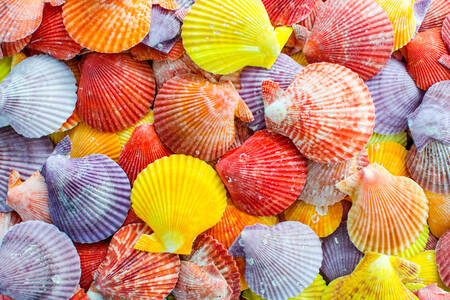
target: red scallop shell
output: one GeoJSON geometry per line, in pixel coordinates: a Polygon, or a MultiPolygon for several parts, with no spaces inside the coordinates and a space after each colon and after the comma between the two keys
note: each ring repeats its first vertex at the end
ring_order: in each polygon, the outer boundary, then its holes
{"type": "Polygon", "coordinates": [[[88,290],[93,280],[93,275],[106,256],[109,244],[109,241],[100,241],[100,242],[88,244],[74,243],[75,246],[80,257],[81,273],[80,284],[81,288],[88,290]]]}
{"type": "Polygon", "coordinates": [[[315,0],[262,0],[271,21],[275,25],[283,25],[290,26],[303,20],[310,14],[313,8],[315,0]]]}
{"type": "Polygon", "coordinates": [[[425,31],[429,29],[434,28],[441,27],[443,22],[446,17],[450,12],[450,6],[448,0],[432,0],[419,29],[419,32],[425,31]]]}
{"type": "Polygon", "coordinates": [[[24,49],[31,39],[31,35],[27,37],[13,42],[7,42],[1,43],[0,59],[2,56],[5,57],[14,55],[18,53],[23,49],[24,49]]]}
{"type": "Polygon", "coordinates": [[[443,23],[442,30],[442,39],[447,48],[448,51],[450,51],[450,15],[449,13],[443,23]]]}
{"type": "Polygon", "coordinates": [[[137,60],[148,60],[159,61],[168,59],[173,60],[177,59],[182,56],[185,52],[181,39],[179,39],[172,48],[167,54],[150,47],[142,43],[135,46],[130,50],[131,55],[137,60]]]}
{"type": "Polygon", "coordinates": [[[70,299],[71,300],[90,300],[89,296],[86,294],[84,289],[80,288],[79,288],[70,299]]]}
{"type": "Polygon", "coordinates": [[[300,22],[299,25],[305,26],[308,30],[311,30],[314,24],[318,14],[321,8],[324,3],[322,0],[314,0],[314,5],[311,12],[307,17],[307,18],[300,22]]]}
{"type": "Polygon", "coordinates": [[[144,221],[139,218],[131,207],[126,218],[122,226],[123,227],[130,224],[137,223],[145,223],[144,221]]]}
{"type": "Polygon", "coordinates": [[[443,283],[448,287],[450,287],[450,250],[449,252],[450,246],[450,230],[449,230],[442,235],[437,244],[435,252],[436,258],[435,257],[436,263],[438,267],[439,275],[443,283]]]}

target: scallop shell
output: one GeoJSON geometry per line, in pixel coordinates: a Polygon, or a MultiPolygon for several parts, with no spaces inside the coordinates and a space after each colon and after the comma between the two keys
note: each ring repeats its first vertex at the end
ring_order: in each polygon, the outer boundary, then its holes
{"type": "MultiPolygon", "coordinates": [[[[75,109],[73,113],[68,119],[67,119],[65,123],[61,126],[57,132],[64,132],[69,130],[73,128],[78,125],[81,120],[76,111],[75,109]]],[[[71,66],[69,65],[68,65],[69,67],[71,66]]],[[[73,70],[72,67],[71,70],[73,70]]],[[[78,83],[78,78],[77,81],[78,83]]]]}
{"type": "Polygon", "coordinates": [[[0,60],[0,82],[3,81],[6,76],[10,73],[12,65],[11,67],[12,60],[11,57],[5,57],[1,59],[0,60]]]}
{"type": "MultiPolygon", "coordinates": [[[[12,170],[17,170],[22,176],[27,177],[31,176],[35,171],[41,167],[52,151],[52,143],[46,136],[38,139],[27,139],[18,134],[10,127],[0,128],[0,199],[6,199],[9,177],[12,170]]],[[[13,209],[3,205],[2,201],[0,201],[0,211],[5,212],[10,211],[13,209]]]]}
{"type": "Polygon", "coordinates": [[[441,237],[446,231],[450,229],[450,194],[439,194],[431,192],[424,190],[425,193],[429,202],[429,212],[428,223],[430,227],[431,232],[437,237],[441,237]]]}
{"type": "Polygon", "coordinates": [[[422,252],[413,257],[408,258],[409,261],[414,263],[420,266],[420,271],[418,277],[415,279],[406,283],[405,286],[412,291],[417,290],[417,286],[421,285],[425,286],[437,283],[440,287],[444,288],[445,287],[441,281],[439,277],[438,268],[435,263],[435,250],[428,250],[423,252],[422,252]]]}
{"type": "Polygon", "coordinates": [[[372,133],[375,115],[373,103],[366,86],[356,73],[342,66],[328,63],[319,63],[310,65],[302,69],[287,90],[283,92],[275,82],[263,82],[263,97],[265,108],[266,126],[273,131],[288,136],[294,143],[303,155],[312,160],[323,163],[330,163],[341,162],[357,155],[368,141],[372,133]]]}
{"type": "Polygon", "coordinates": [[[308,63],[305,56],[303,52],[298,52],[289,56],[299,64],[302,66],[307,66],[308,64],[308,63]]]}
{"type": "Polygon", "coordinates": [[[2,24],[0,31],[0,42],[13,42],[25,38],[34,32],[40,24],[42,20],[42,13],[44,5],[44,1],[24,0],[19,1],[15,0],[3,0],[0,4],[0,24],[2,24]]]}
{"type": "Polygon", "coordinates": [[[192,61],[187,55],[184,55],[179,58],[174,60],[166,59],[168,60],[153,61],[152,65],[157,85],[157,89],[160,90],[167,81],[174,77],[178,75],[191,74],[198,75],[202,74],[197,70],[192,61]]]}
{"type": "Polygon", "coordinates": [[[446,45],[448,51],[450,51],[450,15],[449,13],[443,23],[441,31],[442,36],[442,40],[443,40],[445,45],[446,45]]]}
{"type": "Polygon", "coordinates": [[[223,155],[234,141],[235,133],[234,119],[235,115],[244,121],[252,121],[252,115],[248,108],[230,82],[220,83],[212,83],[200,77],[191,75],[184,75],[175,77],[167,81],[156,97],[153,111],[155,119],[155,129],[163,143],[171,150],[176,153],[181,153],[194,156],[207,161],[213,160],[223,155]]]}
{"type": "Polygon", "coordinates": [[[245,278],[250,288],[257,294],[269,300],[284,299],[296,296],[309,286],[317,276],[322,259],[322,251],[320,247],[320,241],[314,232],[307,226],[299,222],[287,221],[271,226],[256,224],[245,228],[238,237],[229,250],[232,255],[242,257],[246,259],[245,278]]]}
{"type": "Polygon", "coordinates": [[[111,2],[100,2],[96,0],[70,0],[63,7],[63,18],[66,29],[71,37],[79,44],[84,47],[97,52],[110,53],[117,53],[131,48],[143,40],[150,28],[152,2],[145,0],[128,1],[122,0],[118,0],[111,2]]]}
{"type": "Polygon", "coordinates": [[[310,34],[303,49],[303,51],[309,63],[324,61],[334,63],[340,64],[356,72],[365,80],[372,78],[375,75],[385,66],[391,55],[394,44],[394,32],[390,21],[387,14],[375,1],[371,0],[354,1],[352,0],[328,0],[325,4],[321,6],[310,34]]]}
{"type": "Polygon", "coordinates": [[[100,299],[111,297],[125,299],[164,299],[174,287],[178,279],[178,274],[180,270],[180,261],[178,256],[170,253],[151,253],[135,250],[133,246],[142,234],[150,234],[152,230],[144,224],[131,224],[122,228],[114,234],[108,249],[107,256],[94,274],[94,280],[88,293],[91,299],[100,299]],[[103,297],[98,298],[97,293],[101,293],[103,297]]]}
{"type": "Polygon", "coordinates": [[[138,125],[145,124],[152,124],[154,121],[153,111],[150,109],[145,116],[132,126],[128,128],[118,132],[117,134],[119,138],[121,146],[121,148],[123,148],[130,138],[134,130],[138,125]]]}
{"type": "Polygon", "coordinates": [[[375,105],[375,126],[374,131],[383,134],[394,134],[407,129],[408,125],[407,117],[411,113],[418,107],[422,100],[423,96],[423,92],[417,88],[415,82],[408,73],[404,64],[394,59],[390,59],[385,67],[375,76],[364,83],[366,83],[375,105]]]}
{"type": "Polygon", "coordinates": [[[436,193],[446,194],[450,194],[450,146],[447,146],[438,142],[433,141],[424,148],[422,152],[418,151],[414,144],[408,152],[406,166],[411,178],[415,180],[423,189],[436,193]]]}
{"type": "Polygon", "coordinates": [[[68,299],[74,294],[80,277],[80,261],[75,248],[68,237],[53,225],[38,221],[27,221],[13,226],[4,237],[0,249],[0,279],[0,293],[16,299],[68,299]]]}
{"type": "Polygon", "coordinates": [[[127,217],[124,222],[122,226],[122,227],[130,224],[137,223],[146,223],[138,217],[132,208],[131,207],[128,213],[127,217]]]}
{"type": "Polygon", "coordinates": [[[90,300],[90,299],[85,292],[85,290],[81,288],[79,288],[69,300],[90,300]]]}
{"type": "Polygon", "coordinates": [[[292,82],[297,74],[302,68],[299,64],[285,54],[280,54],[270,69],[266,69],[259,67],[246,67],[240,74],[239,80],[241,84],[241,88],[239,94],[246,103],[253,114],[255,120],[250,123],[251,129],[255,131],[267,128],[266,127],[264,113],[264,104],[262,98],[261,84],[265,80],[270,80],[279,83],[282,89],[286,89],[292,82]]]}
{"type": "Polygon", "coordinates": [[[0,246],[2,241],[5,234],[9,231],[11,227],[21,222],[20,216],[15,212],[0,212],[0,246]]]}
{"type": "Polygon", "coordinates": [[[257,132],[240,147],[230,151],[220,159],[216,167],[218,173],[227,188],[233,202],[236,207],[247,213],[258,216],[270,216],[280,213],[295,201],[302,191],[306,177],[306,160],[298,151],[289,139],[277,134],[271,134],[267,130],[257,132]]]}
{"type": "Polygon", "coordinates": [[[18,53],[25,48],[26,45],[30,42],[31,38],[31,36],[29,36],[22,39],[12,42],[7,42],[1,43],[0,47],[1,45],[0,58],[3,54],[3,57],[11,56],[16,54],[18,53]]]}
{"type": "Polygon", "coordinates": [[[448,250],[450,246],[450,231],[448,231],[442,235],[437,244],[435,253],[436,257],[435,261],[438,268],[439,275],[443,282],[447,287],[450,287],[450,263],[449,254],[448,250]]]}
{"type": "Polygon", "coordinates": [[[373,144],[367,149],[369,158],[369,164],[376,163],[383,167],[393,175],[396,176],[404,176],[409,177],[408,173],[406,169],[406,158],[408,151],[401,145],[397,143],[393,142],[384,142],[373,144]]]}
{"type": "Polygon", "coordinates": [[[140,61],[145,60],[159,61],[168,59],[170,60],[174,60],[179,58],[186,52],[183,46],[181,39],[179,39],[172,48],[169,53],[165,53],[152,48],[142,43],[139,44],[132,48],[131,47],[130,53],[135,59],[140,61]]]}
{"type": "Polygon", "coordinates": [[[133,208],[139,218],[145,221],[155,232],[151,235],[142,235],[134,247],[139,250],[151,252],[169,252],[181,254],[190,254],[193,242],[198,235],[219,222],[226,206],[226,191],[217,173],[206,163],[193,157],[182,155],[173,155],[159,159],[154,162],[138,175],[133,188],[131,198],[133,208]],[[160,186],[166,186],[162,191],[160,186]]]}
{"type": "Polygon", "coordinates": [[[448,299],[449,294],[440,288],[435,284],[433,284],[420,289],[416,291],[414,291],[414,293],[418,298],[420,300],[444,300],[448,299]]]}
{"type": "Polygon", "coordinates": [[[413,7],[415,17],[416,21],[416,26],[415,33],[417,33],[422,23],[428,9],[429,9],[430,5],[433,0],[414,0],[413,7]]]}
{"type": "Polygon", "coordinates": [[[71,146],[70,138],[66,137],[57,146],[42,168],[41,172],[44,177],[48,187],[50,212],[51,217],[55,225],[70,236],[74,242],[91,243],[106,239],[119,229],[127,215],[130,204],[130,184],[124,171],[112,160],[105,155],[95,154],[80,158],[70,158],[71,146]]]}
{"type": "Polygon", "coordinates": [[[445,18],[450,12],[450,7],[447,0],[432,0],[427,11],[420,28],[418,32],[421,32],[432,28],[441,27],[445,18]]]}
{"type": "Polygon", "coordinates": [[[425,247],[425,250],[435,250],[438,240],[432,233],[430,233],[425,247]]]}
{"type": "Polygon", "coordinates": [[[235,129],[236,127],[235,138],[233,144],[229,147],[229,151],[239,147],[243,145],[247,139],[248,140],[254,133],[253,130],[244,122],[238,119],[235,119],[235,129]]]}
{"type": "Polygon", "coordinates": [[[312,8],[311,12],[303,21],[299,22],[299,25],[306,27],[309,30],[311,30],[319,13],[321,8],[324,3],[322,0],[314,0],[314,4],[312,8]]]}
{"type": "Polygon", "coordinates": [[[371,251],[390,255],[399,253],[411,245],[419,236],[425,226],[428,213],[428,201],[421,187],[412,180],[406,177],[391,175],[386,169],[376,164],[372,164],[337,184],[338,189],[350,196],[353,204],[350,210],[347,222],[350,239],[361,252],[371,251]]]}
{"type": "Polygon", "coordinates": [[[297,0],[293,1],[285,0],[262,0],[263,3],[271,21],[275,25],[283,25],[290,26],[304,20],[312,11],[315,4],[313,0],[297,0]]]}
{"type": "Polygon", "coordinates": [[[27,58],[16,66],[11,72],[0,84],[0,114],[5,115],[13,128],[20,134],[25,136],[34,138],[49,134],[59,129],[64,122],[68,119],[73,112],[77,100],[76,91],[75,79],[73,74],[65,64],[49,56],[40,55],[27,58]]]}
{"type": "Polygon", "coordinates": [[[115,132],[129,127],[134,124],[147,113],[151,105],[155,95],[155,82],[153,72],[147,62],[140,62],[136,61],[128,54],[110,54],[90,53],[84,59],[81,66],[81,78],[78,93],[77,111],[82,119],[89,125],[94,128],[102,131],[115,132]]]}
{"type": "Polygon", "coordinates": [[[406,258],[412,257],[424,251],[426,246],[427,241],[429,236],[429,229],[428,225],[426,225],[420,235],[413,244],[402,252],[402,253],[398,254],[398,256],[406,258]]]}
{"type": "Polygon", "coordinates": [[[84,244],[76,243],[74,244],[80,258],[81,272],[80,285],[83,289],[88,290],[91,284],[94,279],[93,275],[106,256],[109,244],[109,241],[100,241],[100,242],[88,244],[84,244]]]}
{"type": "Polygon", "coordinates": [[[386,142],[394,142],[399,144],[406,148],[408,140],[407,133],[403,131],[396,134],[390,135],[385,135],[379,134],[375,132],[372,135],[369,141],[366,145],[366,148],[374,144],[386,142]]]}
{"type": "Polygon", "coordinates": [[[268,68],[272,66],[291,33],[293,29],[286,27],[279,27],[274,29],[271,24],[262,2],[257,0],[236,0],[223,2],[219,0],[197,0],[187,14],[182,27],[182,34],[183,44],[188,54],[196,64],[206,71],[218,74],[228,74],[247,66],[256,66],[268,68]]]}

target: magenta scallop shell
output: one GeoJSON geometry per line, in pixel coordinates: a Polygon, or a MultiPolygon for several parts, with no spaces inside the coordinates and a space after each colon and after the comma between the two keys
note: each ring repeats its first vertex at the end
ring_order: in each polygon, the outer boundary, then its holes
{"type": "Polygon", "coordinates": [[[69,137],[65,137],[56,147],[54,151],[43,166],[41,173],[44,177],[48,186],[50,215],[55,225],[70,236],[73,241],[83,243],[93,243],[106,239],[117,231],[123,223],[130,207],[130,184],[126,174],[117,163],[105,155],[95,154],[79,158],[70,158],[71,144],[69,137]]]}
{"type": "Polygon", "coordinates": [[[415,144],[419,152],[423,150],[426,145],[433,140],[438,141],[448,146],[450,145],[450,80],[439,82],[430,87],[426,93],[421,104],[408,118],[408,123],[411,134],[415,144]]]}
{"type": "Polygon", "coordinates": [[[284,54],[280,54],[270,69],[268,69],[257,67],[248,67],[244,68],[240,75],[241,90],[239,92],[242,98],[253,113],[254,119],[250,124],[250,128],[255,131],[266,128],[264,110],[264,104],[262,98],[262,82],[268,80],[276,82],[280,84],[280,88],[285,89],[290,85],[297,74],[303,67],[290,57],[284,54]]]}
{"type": "Polygon", "coordinates": [[[290,297],[295,297],[311,284],[318,274],[322,259],[322,252],[320,240],[310,227],[299,222],[287,221],[271,226],[259,224],[245,227],[228,251],[234,256],[239,256],[244,258],[246,262],[245,271],[245,278],[251,290],[260,296],[269,300],[283,300],[290,297]]]}
{"type": "MultiPolygon", "coordinates": [[[[11,127],[0,128],[0,199],[6,200],[8,186],[9,176],[12,170],[18,171],[23,177],[23,179],[27,178],[39,169],[52,152],[52,142],[46,137],[30,139],[17,134],[11,127]]],[[[13,211],[6,204],[2,204],[6,201],[0,201],[0,212],[13,211]]]]}
{"type": "Polygon", "coordinates": [[[415,82],[408,73],[404,64],[395,59],[391,58],[381,72],[369,80],[365,82],[373,99],[375,107],[375,126],[374,131],[381,134],[394,134],[404,130],[408,127],[407,116],[417,108],[421,101],[424,93],[416,86],[415,82]]]}
{"type": "Polygon", "coordinates": [[[28,221],[13,226],[4,237],[0,250],[0,293],[18,299],[69,299],[75,292],[81,275],[80,264],[80,259],[74,246],[70,239],[53,225],[39,221],[28,221]]]}

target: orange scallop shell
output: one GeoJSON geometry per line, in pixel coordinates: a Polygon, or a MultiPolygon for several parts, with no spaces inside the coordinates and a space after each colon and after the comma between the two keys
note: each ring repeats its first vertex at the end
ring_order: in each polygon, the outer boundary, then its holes
{"type": "Polygon", "coordinates": [[[157,4],[166,9],[170,10],[174,10],[179,8],[179,6],[176,0],[154,0],[152,1],[154,5],[157,4]]]}
{"type": "Polygon", "coordinates": [[[73,128],[78,125],[81,120],[75,109],[73,113],[60,128],[58,131],[59,132],[64,132],[69,130],[73,128]]]}
{"type": "Polygon", "coordinates": [[[86,244],[74,243],[75,246],[80,257],[81,271],[80,286],[84,289],[88,290],[94,278],[94,273],[105,258],[108,250],[109,242],[107,241],[101,241],[96,243],[86,244]]]}
{"type": "Polygon", "coordinates": [[[14,55],[18,53],[23,49],[24,49],[31,39],[31,35],[29,36],[24,38],[13,42],[7,42],[1,43],[0,59],[2,56],[6,57],[14,55]]]}
{"type": "Polygon", "coordinates": [[[401,145],[397,143],[393,142],[384,142],[370,145],[367,150],[369,158],[369,163],[376,163],[381,166],[382,166],[392,174],[396,176],[409,176],[406,167],[406,158],[408,151],[401,145]]]}
{"type": "Polygon", "coordinates": [[[439,194],[424,190],[425,193],[429,202],[429,213],[428,222],[431,231],[433,235],[439,238],[447,231],[450,229],[450,194],[439,194]]]}
{"type": "Polygon", "coordinates": [[[78,288],[78,289],[70,299],[71,300],[90,300],[89,296],[86,294],[84,289],[80,288],[78,288]]]}
{"type": "Polygon", "coordinates": [[[150,47],[142,43],[139,44],[132,48],[131,48],[130,52],[133,57],[138,60],[148,60],[159,61],[168,59],[173,60],[177,59],[182,56],[185,52],[181,39],[179,39],[172,48],[167,54],[150,47]]]}
{"type": "Polygon", "coordinates": [[[0,42],[12,42],[23,39],[33,33],[39,26],[42,20],[42,13],[44,5],[44,0],[3,0],[0,4],[0,42]]]}
{"type": "Polygon", "coordinates": [[[450,12],[450,6],[448,0],[432,0],[419,29],[419,32],[421,32],[432,28],[441,27],[443,22],[445,18],[450,12]]]}

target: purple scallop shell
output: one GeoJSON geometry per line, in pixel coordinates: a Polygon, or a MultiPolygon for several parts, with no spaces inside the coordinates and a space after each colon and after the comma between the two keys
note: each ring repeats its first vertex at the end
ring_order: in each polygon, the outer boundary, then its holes
{"type": "Polygon", "coordinates": [[[303,67],[290,57],[284,54],[280,54],[270,69],[268,69],[257,67],[245,67],[240,74],[241,89],[239,92],[242,98],[246,103],[252,112],[255,120],[249,124],[251,129],[255,131],[264,129],[266,128],[264,112],[264,104],[262,98],[262,90],[261,86],[263,81],[270,80],[279,83],[282,89],[286,89],[292,82],[298,73],[303,67]]]}
{"type": "Polygon", "coordinates": [[[271,226],[259,224],[245,227],[228,251],[234,256],[240,256],[246,259],[245,278],[252,291],[269,300],[280,300],[296,296],[312,283],[318,274],[322,259],[321,241],[310,227],[299,222],[287,221],[271,226]]]}
{"type": "Polygon", "coordinates": [[[8,119],[4,116],[0,116],[0,128],[3,127],[5,127],[9,125],[9,123],[8,119]]]}
{"type": "Polygon", "coordinates": [[[439,82],[430,87],[426,93],[421,104],[408,118],[408,123],[411,134],[415,144],[419,152],[431,141],[438,141],[446,145],[450,145],[450,80],[439,82]]]}
{"type": "Polygon", "coordinates": [[[427,11],[431,4],[432,0],[414,0],[413,9],[414,14],[416,21],[416,25],[415,34],[418,31],[422,23],[427,11]]]}
{"type": "Polygon", "coordinates": [[[375,125],[374,132],[382,134],[394,134],[403,131],[407,128],[407,116],[411,113],[418,107],[423,97],[423,92],[417,88],[415,82],[408,73],[403,63],[391,58],[381,72],[369,80],[365,82],[373,99],[375,107],[375,125]]]}
{"type": "Polygon", "coordinates": [[[13,226],[4,237],[0,250],[0,293],[18,299],[69,299],[75,292],[81,275],[80,258],[71,240],[53,225],[40,221],[28,221],[13,226]]]}
{"type": "Polygon", "coordinates": [[[15,132],[15,130],[8,126],[9,127],[0,128],[0,212],[8,212],[13,210],[10,207],[6,205],[6,198],[8,187],[9,176],[12,170],[17,170],[21,175],[24,180],[36,172],[51,154],[53,146],[51,141],[47,137],[37,138],[26,138],[15,132]]]}
{"type": "Polygon", "coordinates": [[[323,262],[320,271],[324,278],[328,283],[337,278],[343,276],[350,274],[355,268],[364,255],[363,253],[359,251],[351,241],[348,235],[347,227],[345,221],[343,221],[335,232],[328,236],[329,237],[322,238],[323,262]]]}
{"type": "Polygon", "coordinates": [[[48,187],[50,215],[55,225],[62,231],[68,234],[73,241],[83,243],[93,243],[106,239],[117,231],[123,223],[127,215],[130,205],[130,184],[127,176],[117,163],[104,155],[96,154],[78,158],[70,158],[71,146],[70,138],[68,136],[58,144],[53,153],[47,160],[42,169],[41,173],[44,177],[48,187]]]}

